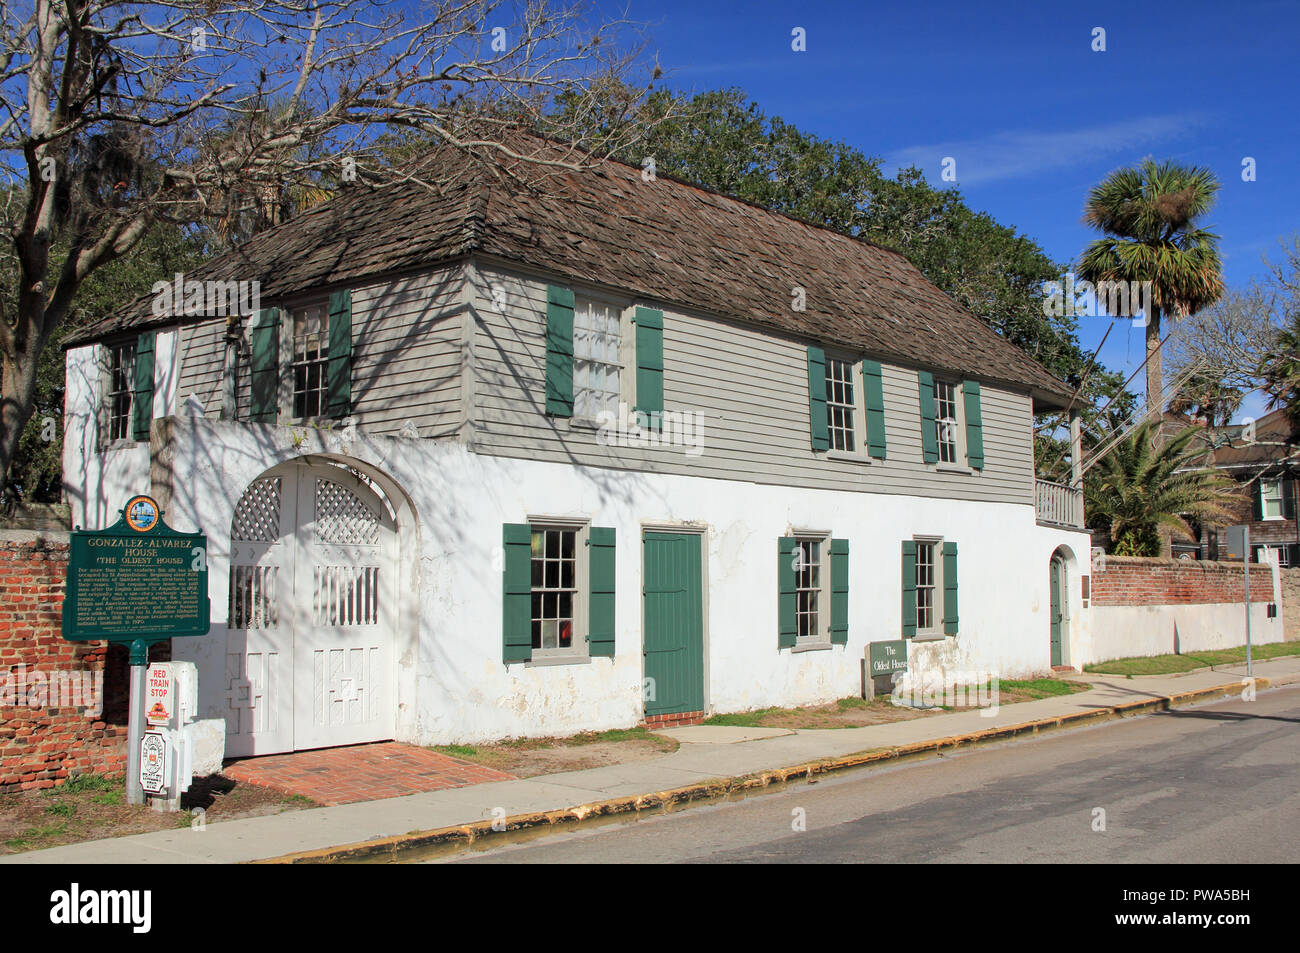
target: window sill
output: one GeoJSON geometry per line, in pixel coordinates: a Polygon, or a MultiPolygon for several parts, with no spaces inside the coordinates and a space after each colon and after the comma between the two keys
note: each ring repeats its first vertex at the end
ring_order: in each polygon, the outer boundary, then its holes
{"type": "Polygon", "coordinates": [[[917,633],[910,641],[917,642],[938,642],[950,637],[942,632],[933,632],[929,633],[917,633]]]}
{"type": "Polygon", "coordinates": [[[828,641],[822,642],[814,642],[798,643],[790,649],[792,655],[807,652],[829,650],[833,648],[833,643],[828,641]]]}
{"type": "Polygon", "coordinates": [[[963,467],[951,464],[934,464],[934,469],[938,472],[952,473],[971,476],[981,472],[969,467],[963,467]]]}
{"type": "Polygon", "coordinates": [[[824,453],[827,460],[843,461],[869,465],[873,462],[870,457],[864,454],[839,450],[829,450],[824,453]]]}
{"type": "Polygon", "coordinates": [[[583,655],[560,656],[547,656],[535,657],[524,663],[526,668],[537,667],[546,667],[562,665],[569,665],[590,664],[591,656],[583,655]]]}

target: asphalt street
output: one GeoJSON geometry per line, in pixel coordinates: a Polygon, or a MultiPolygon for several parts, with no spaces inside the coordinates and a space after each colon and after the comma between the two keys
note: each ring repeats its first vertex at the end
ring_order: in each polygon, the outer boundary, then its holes
{"type": "Polygon", "coordinates": [[[1300,685],[1259,694],[1255,699],[1190,707],[883,768],[856,771],[780,792],[492,850],[443,862],[498,863],[848,862],[1001,863],[1247,863],[1300,861],[1300,694],[1300,685]]]}

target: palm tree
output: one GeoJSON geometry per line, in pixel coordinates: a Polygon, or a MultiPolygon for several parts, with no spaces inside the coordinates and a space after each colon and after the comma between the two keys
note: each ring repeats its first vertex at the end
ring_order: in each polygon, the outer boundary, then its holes
{"type": "Polygon", "coordinates": [[[1113,552],[1118,555],[1154,556],[1162,553],[1161,529],[1196,538],[1186,517],[1203,522],[1227,522],[1244,500],[1238,484],[1221,472],[1204,466],[1207,448],[1197,439],[1205,433],[1202,427],[1189,427],[1160,445],[1152,439],[1159,420],[1147,420],[1109,451],[1084,477],[1086,509],[1095,528],[1109,530],[1113,552]]]}
{"type": "Polygon", "coordinates": [[[1160,417],[1163,385],[1159,347],[1162,315],[1171,314],[1177,321],[1213,303],[1225,292],[1216,236],[1195,224],[1212,206],[1220,185],[1211,170],[1146,159],[1139,167],[1117,170],[1089,192],[1082,221],[1107,235],[1092,242],[1085,250],[1077,266],[1081,278],[1091,282],[1151,282],[1151,304],[1146,327],[1146,399],[1148,416],[1160,417]]]}
{"type": "Polygon", "coordinates": [[[1300,312],[1293,314],[1288,324],[1279,331],[1273,348],[1265,359],[1261,368],[1264,389],[1270,396],[1269,409],[1284,407],[1294,433],[1300,434],[1300,312]]]}

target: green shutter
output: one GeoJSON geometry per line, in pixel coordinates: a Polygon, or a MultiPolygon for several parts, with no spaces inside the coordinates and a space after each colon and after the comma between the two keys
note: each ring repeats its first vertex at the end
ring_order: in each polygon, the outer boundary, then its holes
{"type": "Polygon", "coordinates": [[[1300,482],[1292,478],[1283,478],[1280,487],[1282,495],[1282,515],[1285,520],[1296,520],[1297,500],[1297,494],[1300,490],[1300,482]]]}
{"type": "Polygon", "coordinates": [[[155,332],[146,332],[138,335],[135,355],[133,396],[132,407],[132,431],[134,440],[148,440],[150,436],[150,427],[153,417],[154,375],[154,354],[155,332]]]}
{"type": "Polygon", "coordinates": [[[809,397],[811,444],[814,451],[823,451],[829,449],[829,440],[826,401],[825,356],[822,348],[809,346],[807,350],[808,356],[809,397]]]}
{"type": "Polygon", "coordinates": [[[946,635],[955,635],[958,630],[958,589],[957,544],[953,542],[944,542],[942,547],[944,598],[944,631],[946,635]]]}
{"type": "Polygon", "coordinates": [[[613,657],[615,653],[615,544],[616,532],[614,528],[592,527],[589,532],[589,579],[590,585],[589,608],[589,654],[594,657],[613,657]]]}
{"type": "Polygon", "coordinates": [[[886,459],[886,441],[882,367],[878,361],[863,360],[862,369],[867,426],[867,448],[870,456],[879,459],[886,459]]]}
{"type": "Polygon", "coordinates": [[[923,459],[925,463],[937,463],[939,456],[937,439],[936,422],[935,389],[932,375],[925,371],[918,371],[919,395],[923,459]]]}
{"type": "Polygon", "coordinates": [[[796,591],[796,575],[794,565],[796,549],[796,540],[792,537],[781,537],[778,541],[778,648],[791,648],[796,644],[797,634],[796,591]]]}
{"type": "Polygon", "coordinates": [[[636,388],[636,410],[647,414],[656,413],[662,414],[664,407],[663,382],[663,318],[662,311],[638,307],[635,312],[636,388]]]}
{"type": "Polygon", "coordinates": [[[1259,479],[1255,483],[1251,494],[1252,498],[1252,521],[1257,522],[1263,520],[1264,508],[1264,487],[1263,480],[1259,479]]]}
{"type": "Polygon", "coordinates": [[[984,450],[981,405],[981,394],[979,382],[966,380],[963,384],[965,416],[966,450],[968,465],[977,470],[982,470],[984,466],[984,450]]]}
{"type": "Polygon", "coordinates": [[[915,637],[917,630],[916,585],[916,543],[912,540],[903,540],[902,547],[902,634],[904,639],[915,637]]]}
{"type": "Polygon", "coordinates": [[[329,345],[327,391],[327,412],[329,416],[337,418],[347,417],[351,412],[352,322],[350,290],[332,292],[329,301],[329,345]]]}
{"type": "Polygon", "coordinates": [[[507,663],[531,660],[532,635],[531,630],[531,528],[528,524],[503,524],[503,660],[507,663]]]}
{"type": "Polygon", "coordinates": [[[260,423],[276,423],[278,418],[279,388],[280,316],[279,309],[261,309],[250,332],[251,344],[250,388],[251,394],[250,421],[260,423]]]}
{"type": "Polygon", "coordinates": [[[830,548],[831,572],[830,639],[833,644],[847,645],[848,638],[849,545],[847,539],[832,539],[830,548]]]}
{"type": "Polygon", "coordinates": [[[560,417],[573,417],[573,353],[574,296],[571,289],[553,285],[548,287],[546,338],[546,414],[560,417]]]}

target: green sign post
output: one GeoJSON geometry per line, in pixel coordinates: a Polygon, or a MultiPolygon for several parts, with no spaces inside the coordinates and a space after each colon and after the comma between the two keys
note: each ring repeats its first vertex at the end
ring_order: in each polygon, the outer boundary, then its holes
{"type": "Polygon", "coordinates": [[[144,679],[150,645],[177,637],[205,635],[210,627],[206,536],[175,532],[163,522],[157,501],[141,494],[128,500],[117,523],[103,531],[74,531],[71,536],[69,564],[61,630],[66,641],[104,640],[129,646],[131,671],[127,784],[127,803],[142,804],[144,799],[139,773],[143,720],[144,679]]]}

